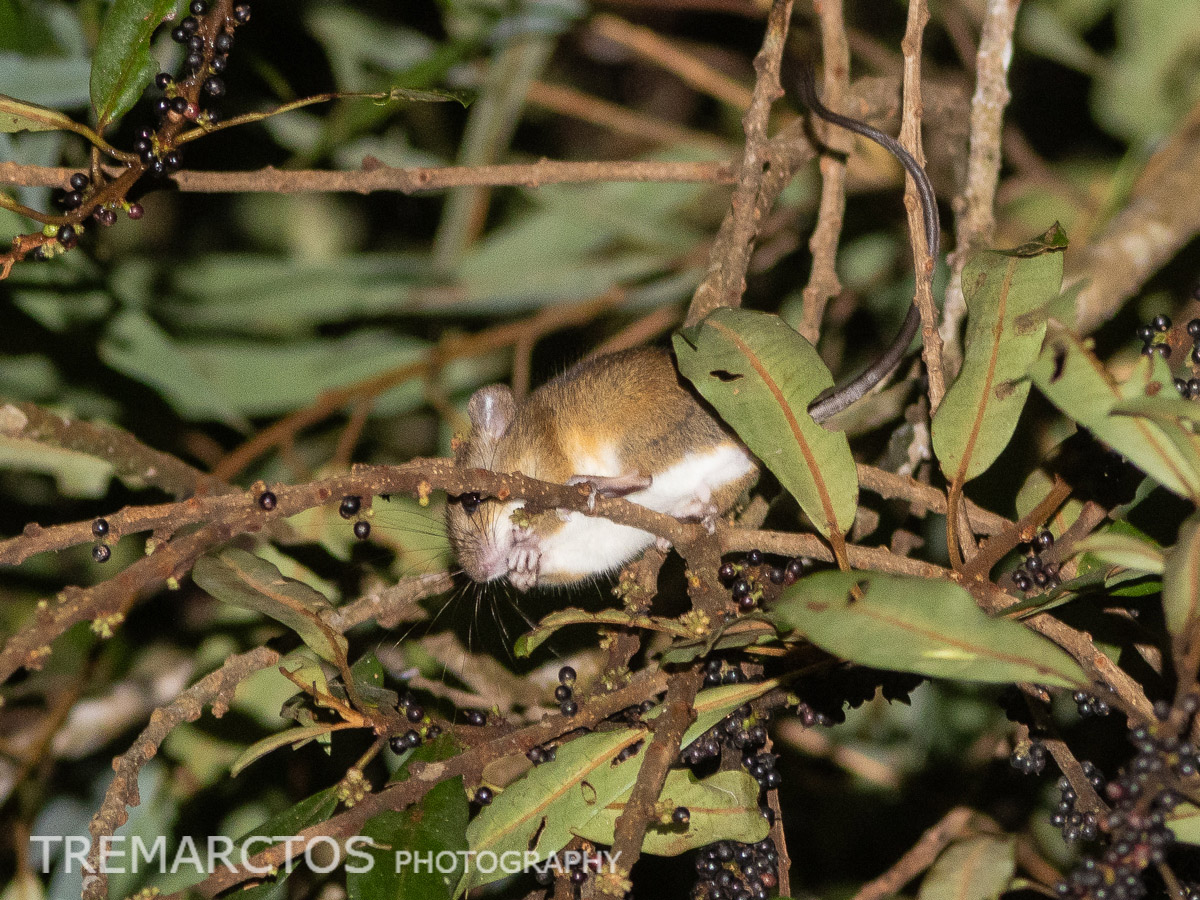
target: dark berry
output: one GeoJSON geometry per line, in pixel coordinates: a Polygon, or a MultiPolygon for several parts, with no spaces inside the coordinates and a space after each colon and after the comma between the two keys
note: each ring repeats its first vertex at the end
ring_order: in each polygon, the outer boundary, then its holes
{"type": "Polygon", "coordinates": [[[365,540],[369,537],[371,528],[370,523],[360,520],[355,523],[353,529],[353,533],[356,539],[361,540],[365,540]]]}
{"type": "Polygon", "coordinates": [[[97,538],[103,538],[110,533],[110,528],[109,524],[105,518],[96,518],[91,525],[91,533],[97,538]]]}
{"type": "Polygon", "coordinates": [[[772,584],[778,585],[784,582],[786,575],[785,570],[780,567],[773,567],[769,573],[769,579],[772,584]]]}
{"type": "Polygon", "coordinates": [[[350,495],[343,498],[339,507],[339,515],[344,519],[349,519],[357,515],[361,508],[361,498],[358,496],[350,495]]]}
{"type": "Polygon", "coordinates": [[[757,549],[753,549],[747,553],[747,563],[754,566],[760,565],[763,560],[763,555],[761,551],[757,549]]]}
{"type": "Polygon", "coordinates": [[[403,754],[407,748],[406,748],[402,737],[397,735],[390,738],[389,741],[389,746],[393,753],[399,754],[403,754]]]}
{"type": "Polygon", "coordinates": [[[181,26],[177,26],[171,30],[170,35],[172,40],[178,43],[184,43],[188,40],[189,36],[187,32],[185,32],[181,26]]]}
{"type": "Polygon", "coordinates": [[[751,582],[743,576],[734,581],[732,588],[732,594],[735,599],[739,599],[750,594],[751,590],[751,582]]]}
{"type": "Polygon", "coordinates": [[[199,27],[199,22],[194,16],[187,16],[179,23],[179,27],[187,34],[190,36],[196,34],[199,27]]]}
{"type": "Polygon", "coordinates": [[[1194,339],[1200,339],[1200,318],[1194,318],[1187,323],[1187,333],[1194,339]]]}
{"type": "Polygon", "coordinates": [[[587,880],[587,872],[583,869],[573,869],[570,873],[569,880],[572,885],[577,886],[581,885],[587,880]]]}
{"type": "Polygon", "coordinates": [[[723,586],[728,587],[733,583],[737,573],[735,566],[728,562],[723,564],[718,571],[718,577],[723,586]]]}
{"type": "Polygon", "coordinates": [[[273,492],[265,491],[258,496],[258,504],[263,510],[270,511],[275,509],[277,505],[277,497],[273,492]]]}
{"type": "Polygon", "coordinates": [[[115,211],[109,208],[105,208],[97,212],[97,217],[101,224],[106,227],[110,227],[116,223],[117,216],[115,211]]]}
{"type": "Polygon", "coordinates": [[[1153,328],[1149,325],[1139,326],[1136,332],[1136,336],[1144,342],[1149,343],[1153,338],[1155,333],[1153,328]]]}
{"type": "Polygon", "coordinates": [[[742,596],[738,601],[738,607],[740,612],[749,612],[753,610],[757,607],[757,602],[753,596],[748,594],[749,595],[742,596]]]}
{"type": "Polygon", "coordinates": [[[129,218],[135,220],[142,218],[144,214],[144,209],[140,203],[134,203],[129,206],[128,214],[129,218]]]}
{"type": "Polygon", "coordinates": [[[77,242],[77,233],[75,228],[69,224],[64,224],[57,229],[56,236],[58,242],[65,248],[69,249],[75,246],[77,242]]]}
{"type": "Polygon", "coordinates": [[[225,86],[223,80],[215,75],[206,79],[203,84],[203,91],[213,97],[221,97],[225,92],[225,86]]]}
{"type": "Polygon", "coordinates": [[[1026,592],[1032,588],[1032,581],[1029,575],[1022,571],[1018,570],[1012,576],[1014,584],[1019,591],[1026,592]]]}
{"type": "Polygon", "coordinates": [[[63,195],[61,202],[62,207],[66,210],[73,210],[79,207],[82,203],[82,194],[78,191],[70,191],[63,195]]]}
{"type": "Polygon", "coordinates": [[[233,14],[236,21],[241,24],[247,23],[250,19],[251,15],[251,9],[249,4],[245,3],[234,5],[233,14]]]}
{"type": "Polygon", "coordinates": [[[1043,551],[1048,549],[1054,544],[1054,536],[1049,530],[1043,530],[1036,535],[1035,544],[1039,551],[1043,551]]]}
{"type": "Polygon", "coordinates": [[[172,82],[172,79],[169,73],[161,72],[156,75],[154,83],[159,90],[166,90],[172,82]]]}
{"type": "Polygon", "coordinates": [[[576,701],[571,699],[561,703],[560,708],[561,713],[566,717],[570,718],[575,716],[578,711],[578,705],[576,701]]]}
{"type": "Polygon", "coordinates": [[[555,688],[554,695],[555,700],[560,703],[563,703],[572,698],[573,692],[569,686],[561,684],[555,688]]]}
{"type": "Polygon", "coordinates": [[[1200,378],[1193,377],[1188,380],[1187,384],[1189,400],[1200,397],[1200,378]]]}
{"type": "Polygon", "coordinates": [[[208,6],[206,0],[192,0],[189,9],[192,14],[196,16],[201,16],[208,12],[208,6]]]}
{"type": "Polygon", "coordinates": [[[1170,358],[1171,354],[1171,349],[1169,345],[1165,343],[1154,344],[1150,351],[1157,354],[1165,360],[1170,358]]]}
{"type": "Polygon", "coordinates": [[[184,67],[190,71],[196,71],[200,69],[204,61],[201,51],[190,52],[185,58],[184,67]]]}
{"type": "Polygon", "coordinates": [[[800,558],[794,558],[788,561],[785,570],[786,574],[798,580],[803,574],[806,566],[804,560],[800,558]]]}
{"type": "Polygon", "coordinates": [[[414,703],[409,705],[406,711],[406,716],[410,722],[416,723],[420,721],[424,715],[423,707],[414,703]]]}
{"type": "Polygon", "coordinates": [[[1154,329],[1159,332],[1166,332],[1171,328],[1172,322],[1168,316],[1160,314],[1153,319],[1151,324],[1154,329]]]}
{"type": "Polygon", "coordinates": [[[92,553],[93,559],[98,563],[104,563],[110,558],[111,554],[110,548],[106,544],[98,543],[93,546],[92,553]]]}
{"type": "Polygon", "coordinates": [[[686,826],[690,823],[690,810],[686,807],[680,806],[675,808],[672,814],[672,820],[675,825],[686,826]]]}
{"type": "MultiPolygon", "coordinates": [[[[140,156],[143,156],[143,161],[146,161],[143,155],[148,152],[152,152],[152,144],[149,138],[141,137],[133,143],[133,151],[140,156]]],[[[159,101],[163,103],[168,101],[159,101]]]]}
{"type": "Polygon", "coordinates": [[[163,156],[163,163],[168,170],[176,170],[180,167],[181,161],[178,150],[171,149],[163,156]]]}
{"type": "Polygon", "coordinates": [[[475,793],[474,800],[478,805],[488,805],[494,800],[494,793],[491,788],[484,786],[480,786],[475,793]]]}
{"type": "Polygon", "coordinates": [[[214,49],[217,53],[226,54],[230,52],[234,44],[234,40],[231,34],[225,33],[221,33],[215,37],[213,44],[214,49]]]}
{"type": "Polygon", "coordinates": [[[533,765],[538,765],[545,761],[544,752],[540,746],[535,746],[525,753],[527,757],[533,765]]]}
{"type": "Polygon", "coordinates": [[[216,55],[210,63],[210,69],[213,74],[221,74],[226,70],[228,63],[228,57],[225,55],[216,55]]]}
{"type": "Polygon", "coordinates": [[[575,683],[577,676],[576,671],[570,666],[563,666],[558,673],[558,679],[561,685],[569,686],[575,683]]]}
{"type": "Polygon", "coordinates": [[[187,41],[187,46],[190,54],[202,54],[205,46],[205,42],[202,36],[194,33],[187,41]]]}
{"type": "Polygon", "coordinates": [[[435,724],[431,724],[426,730],[425,740],[430,741],[436,740],[442,733],[441,728],[435,724]]]}
{"type": "Polygon", "coordinates": [[[71,175],[69,181],[70,187],[75,191],[84,191],[90,183],[89,177],[85,173],[78,172],[71,175]]]}
{"type": "Polygon", "coordinates": [[[1187,381],[1181,378],[1174,378],[1174,385],[1177,391],[1181,396],[1186,397],[1188,392],[1188,388],[1187,381]]]}
{"type": "Polygon", "coordinates": [[[170,104],[173,111],[181,115],[187,111],[188,103],[187,99],[182,96],[177,96],[171,99],[170,104]]]}
{"type": "Polygon", "coordinates": [[[466,714],[467,723],[472,726],[479,727],[486,725],[487,719],[486,714],[481,711],[475,710],[469,710],[466,714]]]}

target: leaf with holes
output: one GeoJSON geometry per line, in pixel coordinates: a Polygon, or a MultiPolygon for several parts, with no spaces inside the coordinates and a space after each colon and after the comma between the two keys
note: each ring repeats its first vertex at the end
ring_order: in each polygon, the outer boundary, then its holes
{"type": "Polygon", "coordinates": [[[1118,411],[1129,409],[1131,401],[1145,397],[1166,397],[1176,390],[1167,364],[1158,355],[1141,357],[1127,380],[1120,384],[1095,357],[1081,339],[1059,326],[1052,324],[1040,357],[1030,371],[1030,377],[1044,395],[1057,407],[1171,491],[1194,500],[1200,498],[1200,452],[1193,442],[1195,436],[1183,431],[1181,425],[1151,421],[1143,415],[1128,415],[1118,411]]]}
{"type": "Polygon", "coordinates": [[[994,683],[1032,682],[1071,687],[1086,685],[1087,678],[1072,658],[1054,644],[1015,621],[990,617],[979,608],[966,590],[951,581],[886,575],[875,573],[829,571],[806,577],[787,589],[769,613],[780,629],[792,629],[828,652],[860,664],[942,678],[994,683]]]}
{"type": "Polygon", "coordinates": [[[1031,388],[1025,374],[1038,356],[1047,329],[1043,308],[1060,293],[1066,237],[1057,225],[1035,241],[1011,251],[976,253],[965,265],[961,280],[969,314],[964,361],[960,372],[938,409],[932,424],[933,447],[946,477],[959,485],[978,476],[994,463],[1011,439],[1031,388]]]}
{"type": "MultiPolygon", "coordinates": [[[[643,754],[639,753],[624,761],[616,761],[620,751],[647,738],[650,732],[643,728],[628,728],[585,735],[559,747],[554,761],[537,766],[497,795],[467,827],[469,847],[477,860],[482,852],[519,853],[521,859],[542,861],[565,846],[574,835],[574,831],[602,812],[606,806],[632,787],[640,770],[643,754]]],[[[496,866],[491,871],[469,868],[458,888],[458,894],[473,887],[490,883],[507,875],[503,866],[496,866]]]]}
{"type": "Polygon", "coordinates": [[[776,475],[824,536],[844,533],[854,521],[858,494],[857,473],[845,433],[825,431],[807,412],[808,405],[834,381],[812,345],[776,316],[745,310],[719,309],[696,326],[684,330],[673,339],[680,369],[756,456],[776,475]]]}

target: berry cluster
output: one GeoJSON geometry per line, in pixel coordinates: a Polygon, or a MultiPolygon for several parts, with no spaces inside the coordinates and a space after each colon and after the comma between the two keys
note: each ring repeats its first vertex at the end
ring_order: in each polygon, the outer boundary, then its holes
{"type": "MultiPolygon", "coordinates": [[[[1143,342],[1142,353],[1146,355],[1158,354],[1165,360],[1171,358],[1172,350],[1166,336],[1172,326],[1172,320],[1166,315],[1158,315],[1148,324],[1138,328],[1137,335],[1143,342]]],[[[1186,399],[1200,399],[1200,378],[1194,377],[1176,377],[1173,381],[1179,394],[1186,399]]],[[[1200,366],[1200,317],[1189,321],[1186,327],[1188,336],[1192,339],[1192,347],[1188,360],[1194,366],[1200,366]]]]}
{"type": "Polygon", "coordinates": [[[778,883],[777,869],[779,857],[773,841],[768,838],[753,844],[744,844],[733,841],[721,841],[704,848],[697,857],[696,864],[698,879],[692,895],[697,900],[765,900],[778,883]]]}
{"type": "MultiPolygon", "coordinates": [[[[354,495],[348,495],[343,497],[339,506],[339,515],[344,519],[348,520],[358,515],[362,509],[361,497],[354,495]]],[[[370,522],[360,518],[355,521],[353,528],[354,537],[359,540],[365,540],[369,537],[371,530],[370,522]]]]}
{"type": "Polygon", "coordinates": [[[1136,334],[1143,342],[1142,354],[1147,355],[1159,354],[1166,360],[1171,354],[1171,349],[1165,341],[1158,340],[1159,335],[1164,335],[1171,329],[1172,321],[1168,316],[1159,314],[1148,325],[1144,325],[1138,328],[1136,334]]]}
{"type": "MultiPolygon", "coordinates": [[[[1108,814],[1081,813],[1075,809],[1076,794],[1063,779],[1058,783],[1063,797],[1051,822],[1062,826],[1067,839],[1088,840],[1103,835],[1107,846],[1098,857],[1086,856],[1055,891],[1063,898],[1102,898],[1106,900],[1137,900],[1148,893],[1143,877],[1146,869],[1163,863],[1175,837],[1166,820],[1181,798],[1171,786],[1200,772],[1200,753],[1194,745],[1167,732],[1166,721],[1170,713],[1169,705],[1159,702],[1154,709],[1159,721],[1149,727],[1136,727],[1129,733],[1135,754],[1118,778],[1106,783],[1097,769],[1084,763],[1084,771],[1093,786],[1113,804],[1108,814]]],[[[1200,698],[1188,697],[1182,707],[1187,719],[1179,730],[1183,734],[1190,731],[1191,721],[1200,707],[1200,698]]]]}
{"type": "Polygon", "coordinates": [[[763,595],[763,581],[767,580],[773,585],[791,586],[812,566],[811,560],[803,558],[792,558],[783,566],[765,566],[764,555],[760,550],[755,549],[748,552],[741,562],[725,562],[717,572],[722,585],[731,590],[733,599],[741,612],[749,612],[756,609],[763,595]]]}
{"type": "Polygon", "coordinates": [[[765,745],[767,737],[765,720],[756,715],[749,705],[743,705],[707,731],[685,749],[681,755],[681,760],[688,765],[696,765],[710,759],[720,756],[723,747],[728,747],[741,753],[743,762],[754,757],[752,751],[765,745]]]}
{"type": "Polygon", "coordinates": [[[110,526],[105,518],[97,518],[92,522],[91,531],[96,540],[92,550],[93,559],[98,563],[104,563],[111,557],[111,551],[104,539],[110,534],[110,526]]]}
{"type": "Polygon", "coordinates": [[[1019,744],[1015,747],[1010,756],[1010,764],[1022,774],[1031,775],[1040,774],[1044,769],[1047,759],[1047,752],[1045,747],[1039,740],[1032,740],[1024,744],[1019,744]]]}
{"type": "Polygon", "coordinates": [[[1072,696],[1077,705],[1079,715],[1084,718],[1107,716],[1111,711],[1107,701],[1083,691],[1075,691],[1072,696]]]}
{"type": "Polygon", "coordinates": [[[554,695],[555,699],[560,705],[560,710],[563,715],[569,718],[575,716],[578,711],[578,705],[573,696],[573,688],[577,675],[576,671],[570,666],[563,666],[558,675],[560,684],[555,688],[554,695]]]}
{"type": "MultiPolygon", "coordinates": [[[[1099,817],[1095,811],[1081,811],[1076,809],[1077,793],[1064,775],[1058,780],[1057,787],[1060,792],[1060,800],[1055,812],[1050,819],[1051,824],[1062,829],[1063,837],[1067,843],[1095,840],[1099,834],[1099,817]]],[[[1102,791],[1105,781],[1103,775],[1093,763],[1085,760],[1081,762],[1082,770],[1094,789],[1102,791]]]]}
{"type": "Polygon", "coordinates": [[[556,745],[550,744],[532,747],[526,754],[527,757],[534,766],[554,761],[556,757],[556,745]]]}
{"type": "Polygon", "coordinates": [[[544,863],[534,869],[535,879],[539,885],[548,886],[552,884],[556,872],[566,874],[571,885],[577,888],[584,884],[590,874],[601,871],[606,859],[598,853],[568,851],[563,856],[553,855],[544,863]]]}
{"type": "MultiPolygon", "coordinates": [[[[69,179],[69,188],[57,200],[63,211],[71,212],[87,206],[92,218],[100,225],[107,227],[116,224],[118,207],[124,209],[131,219],[140,219],[144,214],[144,208],[139,204],[113,201],[101,203],[95,201],[96,191],[92,189],[91,177],[82,172],[74,172],[69,179]]],[[[67,223],[56,227],[48,226],[47,236],[52,236],[64,250],[74,249],[83,230],[82,225],[67,223]]],[[[37,258],[46,258],[47,252],[37,253],[37,258]]]]}
{"type": "Polygon", "coordinates": [[[1030,547],[1031,551],[1022,564],[1012,575],[1014,585],[1022,592],[1027,592],[1034,588],[1051,589],[1061,584],[1058,564],[1042,560],[1041,553],[1053,546],[1054,538],[1051,532],[1044,530],[1037,534],[1030,547]]]}
{"type": "Polygon", "coordinates": [[[393,752],[400,754],[419,746],[425,741],[433,741],[442,734],[440,726],[426,720],[425,711],[415,697],[407,693],[400,698],[398,709],[413,726],[401,734],[392,736],[389,740],[389,745],[393,752]]]}
{"type": "Polygon", "coordinates": [[[877,689],[881,690],[883,697],[889,701],[909,702],[909,694],[924,680],[921,676],[908,673],[882,671],[863,666],[839,665],[822,676],[807,683],[801,692],[803,698],[797,709],[797,715],[805,727],[830,726],[844,722],[846,718],[844,707],[856,708],[875,697],[877,689]]]}

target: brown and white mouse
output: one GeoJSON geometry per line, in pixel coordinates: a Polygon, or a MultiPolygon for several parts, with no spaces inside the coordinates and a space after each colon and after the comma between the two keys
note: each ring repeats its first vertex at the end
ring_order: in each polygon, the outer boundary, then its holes
{"type": "MultiPolygon", "coordinates": [[[[589,358],[538,388],[519,404],[508,387],[497,385],[477,390],[468,406],[472,429],[458,447],[455,464],[523,475],[557,483],[590,483],[602,494],[620,497],[677,518],[710,519],[726,511],[757,476],[758,466],[750,454],[681,383],[670,355],[663,350],[640,348],[589,358]]],[[[570,584],[617,569],[656,541],[648,532],[577,512],[557,511],[537,516],[529,526],[517,526],[510,516],[524,501],[481,500],[477,493],[451,497],[447,515],[448,532],[460,565],[474,581],[485,582],[505,577],[522,592],[538,585],[570,584]]]]}
{"type": "MultiPolygon", "coordinates": [[[[518,402],[506,386],[489,386],[474,393],[468,407],[472,428],[455,455],[457,465],[525,475],[557,483],[590,482],[599,492],[620,497],[669,515],[710,520],[727,511],[757,476],[757,464],[747,450],[681,384],[670,355],[660,350],[636,349],[589,358],[518,402]]],[[[481,583],[505,577],[522,592],[538,585],[575,583],[617,569],[655,542],[648,532],[575,512],[560,511],[535,517],[529,526],[517,526],[510,517],[523,501],[484,500],[475,492],[451,498],[447,516],[449,537],[459,563],[472,579],[481,583]]],[[[940,230],[934,192],[921,165],[891,137],[861,122],[828,111],[816,97],[811,71],[802,70],[794,87],[814,114],[876,141],[896,155],[916,183],[922,206],[926,243],[932,258],[938,254],[940,230]]],[[[819,396],[807,411],[820,423],[862,397],[896,368],[915,336],[921,319],[914,303],[897,338],[863,373],[819,396]]]]}

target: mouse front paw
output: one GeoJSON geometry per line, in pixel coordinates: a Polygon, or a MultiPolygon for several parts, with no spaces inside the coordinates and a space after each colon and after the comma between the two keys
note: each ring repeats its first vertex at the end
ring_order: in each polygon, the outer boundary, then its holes
{"type": "Polygon", "coordinates": [[[508,558],[508,578],[510,582],[517,590],[525,592],[537,585],[540,568],[541,552],[534,546],[518,546],[512,550],[508,558]]]}

